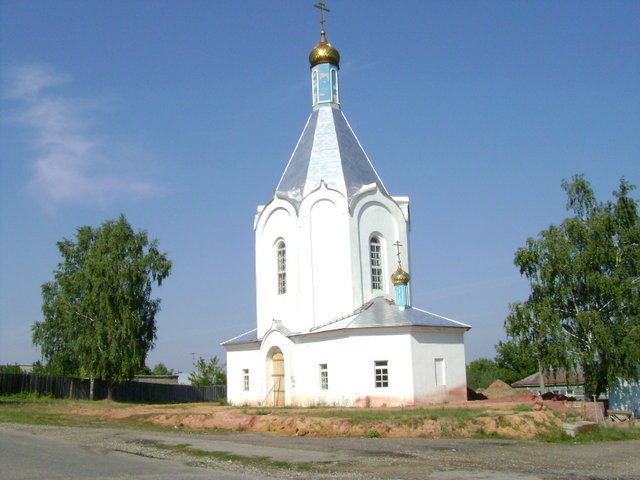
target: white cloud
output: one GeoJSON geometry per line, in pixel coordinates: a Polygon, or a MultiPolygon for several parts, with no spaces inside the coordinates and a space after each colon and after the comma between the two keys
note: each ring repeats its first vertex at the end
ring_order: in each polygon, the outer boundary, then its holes
{"type": "Polygon", "coordinates": [[[12,84],[8,92],[8,97],[19,99],[35,99],[43,88],[64,84],[70,81],[70,77],[53,71],[47,67],[30,65],[28,66],[15,67],[11,73],[12,84]]]}
{"type": "Polygon", "coordinates": [[[83,100],[49,93],[53,89],[71,81],[70,77],[40,66],[17,67],[12,73],[12,82],[7,94],[9,98],[19,101],[21,113],[18,118],[33,131],[36,156],[32,161],[33,175],[28,184],[28,191],[51,208],[66,205],[108,203],[114,200],[146,198],[157,195],[161,189],[153,182],[122,173],[127,167],[113,161],[107,153],[118,149],[116,143],[91,130],[91,125],[99,112],[99,102],[83,100]]]}

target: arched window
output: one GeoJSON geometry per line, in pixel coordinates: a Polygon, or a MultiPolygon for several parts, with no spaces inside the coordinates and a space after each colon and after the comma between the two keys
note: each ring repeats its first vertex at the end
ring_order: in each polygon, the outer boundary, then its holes
{"type": "Polygon", "coordinates": [[[285,242],[281,240],[277,245],[277,270],[278,292],[279,295],[286,293],[287,286],[286,273],[286,247],[285,242]]]}
{"type": "Polygon", "coordinates": [[[369,245],[370,249],[371,286],[372,290],[382,290],[383,286],[382,257],[380,238],[373,236],[375,237],[371,237],[369,245]]]}

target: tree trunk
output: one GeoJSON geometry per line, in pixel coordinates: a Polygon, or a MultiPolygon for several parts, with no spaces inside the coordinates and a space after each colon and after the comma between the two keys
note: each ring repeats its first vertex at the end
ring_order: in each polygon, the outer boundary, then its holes
{"type": "Polygon", "coordinates": [[[541,395],[545,393],[546,388],[545,387],[544,375],[542,367],[539,361],[539,375],[540,393],[541,395]]]}
{"type": "Polygon", "coordinates": [[[90,383],[89,396],[89,400],[92,401],[94,400],[94,378],[92,377],[90,377],[90,383]]]}

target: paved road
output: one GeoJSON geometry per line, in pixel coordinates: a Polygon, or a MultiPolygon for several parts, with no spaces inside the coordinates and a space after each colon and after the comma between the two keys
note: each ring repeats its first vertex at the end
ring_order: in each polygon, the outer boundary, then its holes
{"type": "Polygon", "coordinates": [[[215,479],[220,480],[252,480],[259,477],[230,472],[219,472],[187,465],[170,459],[162,460],[106,449],[86,447],[63,439],[46,437],[24,432],[8,432],[4,430],[0,436],[0,480],[31,480],[35,479],[66,480],[114,479],[149,480],[173,480],[177,478],[187,480],[215,479]]]}

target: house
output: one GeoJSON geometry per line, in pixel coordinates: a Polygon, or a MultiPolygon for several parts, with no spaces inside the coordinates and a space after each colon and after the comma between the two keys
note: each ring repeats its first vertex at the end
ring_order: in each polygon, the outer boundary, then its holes
{"type": "MultiPolygon", "coordinates": [[[[410,223],[409,198],[389,194],[341,109],[338,50],[327,41],[323,17],[320,41],[310,52],[312,111],[271,199],[258,210],[254,220],[256,259],[257,327],[222,343],[227,352],[228,400],[232,405],[297,405],[382,406],[418,405],[467,399],[464,336],[471,326],[412,306],[410,279],[410,223]]],[[[324,15],[324,3],[318,5],[324,15]]]]}
{"type": "MultiPolygon", "coordinates": [[[[544,377],[544,383],[546,391],[561,395],[564,395],[578,399],[584,399],[584,391],[585,379],[581,373],[567,376],[566,372],[552,372],[544,377]]],[[[534,393],[540,393],[540,372],[537,372],[525,378],[511,384],[511,387],[530,391],[534,393]]]]}

